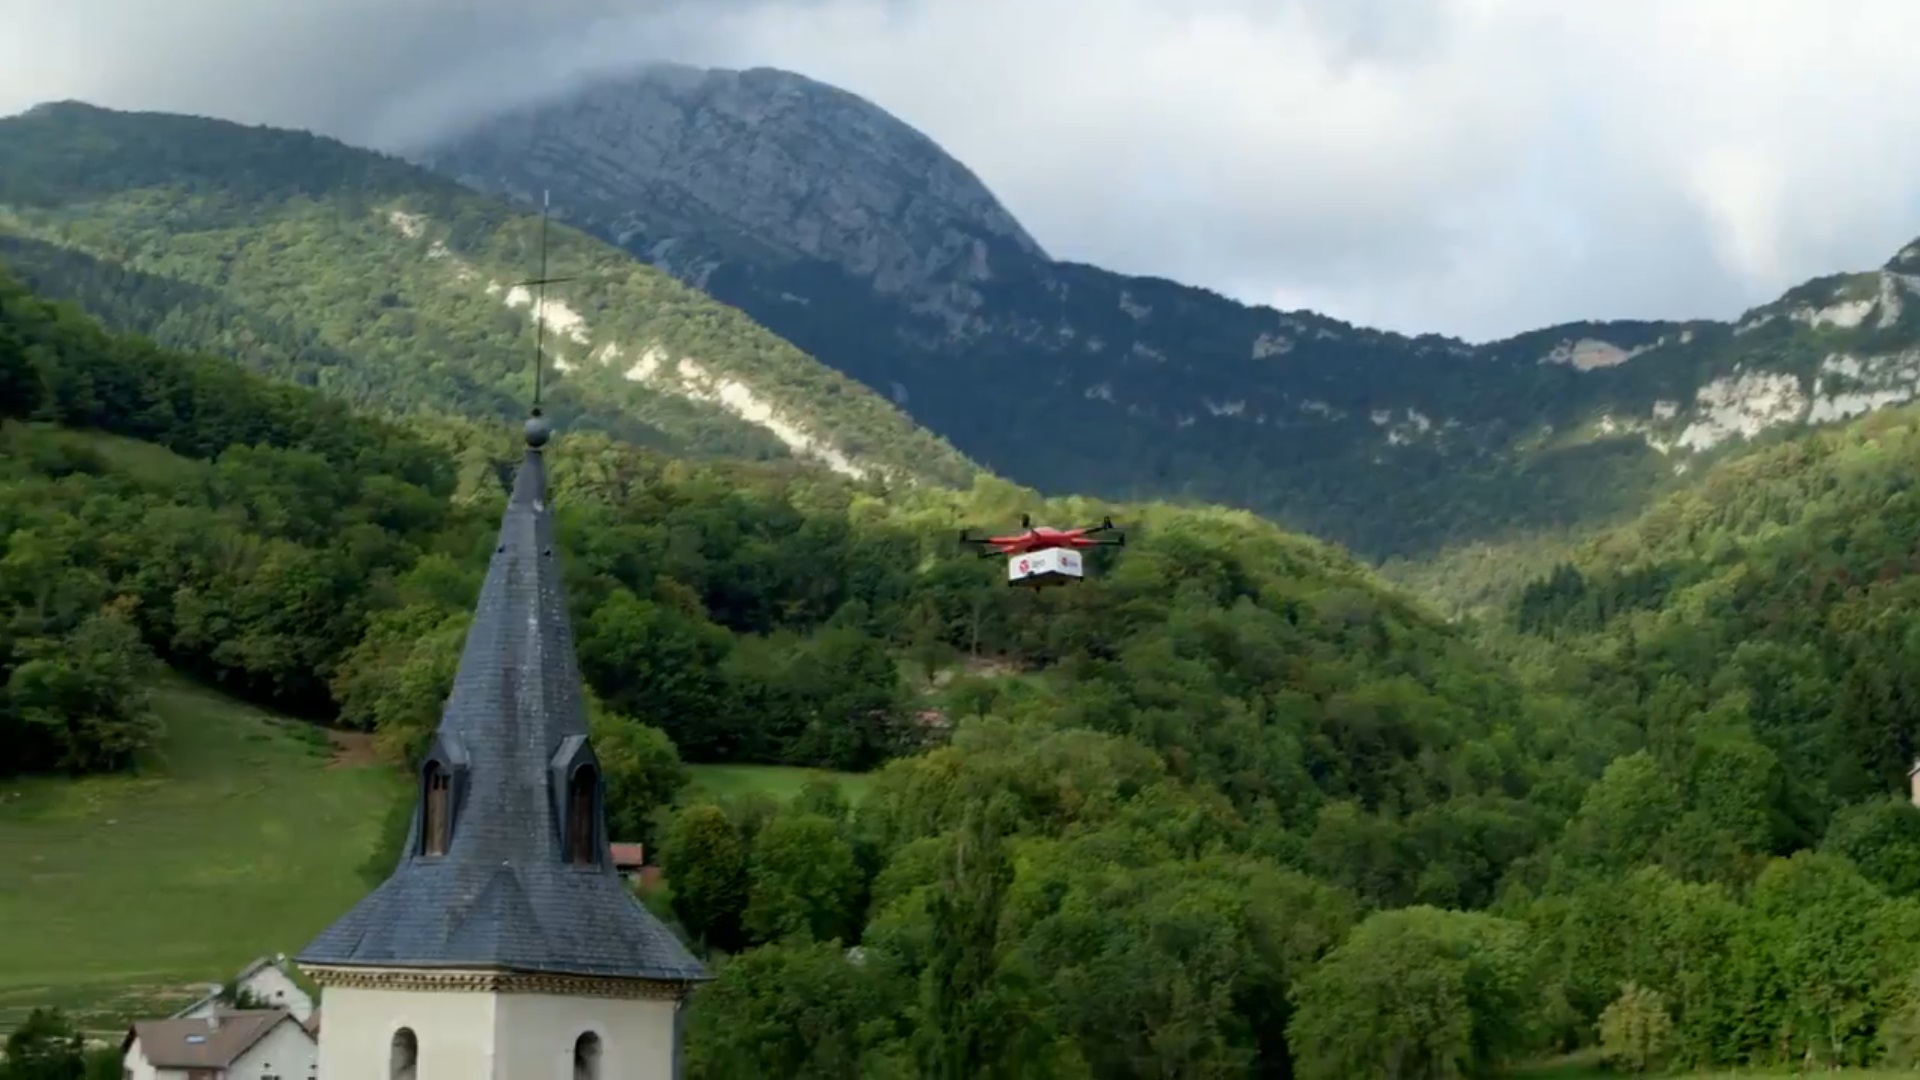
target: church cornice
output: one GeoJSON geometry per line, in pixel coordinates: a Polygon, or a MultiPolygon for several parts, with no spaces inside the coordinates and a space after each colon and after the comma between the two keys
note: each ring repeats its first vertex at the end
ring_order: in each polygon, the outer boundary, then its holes
{"type": "Polygon", "coordinates": [[[528,994],[637,1000],[678,1000],[685,997],[696,985],[688,982],[492,970],[432,970],[323,965],[301,965],[303,971],[322,988],[338,987],[355,989],[429,992],[528,994]]]}

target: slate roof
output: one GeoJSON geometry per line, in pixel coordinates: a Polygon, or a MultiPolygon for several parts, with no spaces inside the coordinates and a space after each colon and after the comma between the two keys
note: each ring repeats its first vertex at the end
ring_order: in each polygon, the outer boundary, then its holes
{"type": "Polygon", "coordinates": [[[292,1019],[292,1014],[286,1009],[261,1010],[222,1011],[219,1015],[220,1022],[216,1028],[205,1018],[135,1021],[122,1045],[122,1053],[136,1038],[148,1063],[156,1069],[208,1068],[224,1070],[283,1021],[292,1019]]]}
{"type": "Polygon", "coordinates": [[[430,968],[459,967],[689,982],[706,978],[703,966],[630,893],[607,856],[603,807],[595,800],[597,863],[576,867],[564,863],[559,815],[564,800],[553,798],[554,755],[582,752],[588,728],[547,497],[543,449],[548,431],[538,417],[528,423],[527,444],[435,742],[448,756],[465,758],[465,780],[456,779],[450,844],[444,857],[419,855],[423,808],[417,803],[404,854],[392,875],[296,957],[301,964],[430,968]]]}

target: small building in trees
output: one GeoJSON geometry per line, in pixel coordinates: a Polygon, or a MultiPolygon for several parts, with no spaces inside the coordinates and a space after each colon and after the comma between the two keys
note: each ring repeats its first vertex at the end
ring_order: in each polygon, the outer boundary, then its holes
{"type": "Polygon", "coordinates": [[[609,855],[617,872],[630,883],[638,882],[643,871],[645,862],[644,844],[616,842],[609,845],[609,855]]]}
{"type": "Polygon", "coordinates": [[[443,716],[417,775],[417,800],[403,853],[391,876],[299,954],[297,962],[322,987],[325,1024],[319,1043],[319,1080],[514,1080],[571,1076],[579,1080],[667,1080],[678,1075],[682,1003],[706,972],[678,939],[637,901],[616,869],[605,826],[603,775],[591,744],[547,497],[544,458],[550,431],[538,416],[527,425],[527,443],[443,716]]]}

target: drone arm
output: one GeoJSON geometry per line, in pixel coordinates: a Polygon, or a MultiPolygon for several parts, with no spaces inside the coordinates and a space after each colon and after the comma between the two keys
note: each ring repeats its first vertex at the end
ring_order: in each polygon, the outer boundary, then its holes
{"type": "Polygon", "coordinates": [[[976,536],[970,535],[971,530],[967,528],[961,528],[959,538],[959,542],[964,545],[972,545],[995,546],[1008,542],[1008,538],[991,536],[976,536]]]}

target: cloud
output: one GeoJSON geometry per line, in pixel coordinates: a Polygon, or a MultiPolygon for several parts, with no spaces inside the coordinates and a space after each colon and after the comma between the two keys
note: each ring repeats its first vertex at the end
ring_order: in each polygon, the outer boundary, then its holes
{"type": "Polygon", "coordinates": [[[308,127],[365,143],[398,144],[581,76],[652,60],[790,68],[860,93],[926,131],[974,169],[1056,256],[1213,287],[1248,301],[1310,307],[1368,325],[1489,337],[1576,318],[1732,316],[1807,276],[1876,265],[1920,231],[1920,69],[1908,55],[1920,29],[1920,5],[1908,0],[886,0],[544,0],[540,5],[489,0],[177,0],[164,6],[133,0],[1,1],[0,112],[59,96],[308,127]]]}

